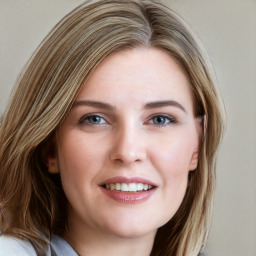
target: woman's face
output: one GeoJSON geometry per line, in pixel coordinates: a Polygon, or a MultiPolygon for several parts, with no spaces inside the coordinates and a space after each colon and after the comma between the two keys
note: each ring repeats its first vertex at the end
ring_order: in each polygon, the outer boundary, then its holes
{"type": "Polygon", "coordinates": [[[93,233],[108,234],[124,237],[132,237],[155,234],[156,230],[171,219],[182,202],[187,186],[188,173],[196,168],[200,131],[200,124],[193,114],[193,105],[188,83],[182,71],[173,58],[161,50],[152,48],[140,48],[116,53],[107,58],[100,64],[81,90],[69,115],[57,133],[58,154],[57,159],[64,191],[70,204],[68,215],[69,228],[78,231],[86,230],[93,233]]]}

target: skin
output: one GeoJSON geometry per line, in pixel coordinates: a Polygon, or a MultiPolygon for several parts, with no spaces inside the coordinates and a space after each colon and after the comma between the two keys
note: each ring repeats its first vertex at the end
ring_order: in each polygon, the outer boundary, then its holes
{"type": "Polygon", "coordinates": [[[57,133],[57,145],[58,151],[55,157],[48,157],[53,167],[52,172],[60,172],[64,191],[70,204],[68,211],[68,230],[64,237],[80,255],[149,255],[157,229],[170,220],[180,206],[186,190],[188,173],[196,168],[197,163],[199,140],[201,132],[200,123],[193,113],[193,103],[188,82],[182,70],[173,58],[161,50],[153,48],[138,48],[115,53],[108,57],[100,64],[81,90],[69,115],[57,133]],[[100,186],[105,180],[116,176],[129,177],[140,177],[152,181],[156,186],[155,191],[149,199],[140,203],[132,204],[124,204],[107,197],[102,191],[100,186]],[[88,105],[88,101],[110,104],[111,108],[102,107],[98,105],[88,105]],[[171,100],[171,104],[156,105],[148,103],[171,100]],[[95,118],[89,118],[88,114],[92,114],[95,118]],[[99,124],[94,124],[95,119],[99,124]]]}

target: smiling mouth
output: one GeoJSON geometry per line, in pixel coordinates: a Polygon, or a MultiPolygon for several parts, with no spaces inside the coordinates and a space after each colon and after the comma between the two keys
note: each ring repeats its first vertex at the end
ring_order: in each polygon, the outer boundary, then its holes
{"type": "Polygon", "coordinates": [[[105,184],[101,186],[107,190],[117,191],[128,192],[138,192],[151,190],[155,187],[152,185],[141,183],[112,183],[108,184],[105,184]]]}
{"type": "Polygon", "coordinates": [[[142,203],[148,200],[156,193],[157,189],[157,185],[150,181],[140,177],[132,177],[130,178],[122,176],[117,176],[107,180],[100,185],[102,192],[108,197],[119,203],[131,205],[136,204],[142,203]]]}

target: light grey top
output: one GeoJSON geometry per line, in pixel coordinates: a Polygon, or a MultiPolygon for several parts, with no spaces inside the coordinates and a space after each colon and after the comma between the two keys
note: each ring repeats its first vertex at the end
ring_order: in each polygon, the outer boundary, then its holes
{"type": "MultiPolygon", "coordinates": [[[[0,236],[0,256],[36,256],[36,253],[34,249],[30,243],[26,241],[19,239],[7,236],[0,236]]],[[[78,255],[70,245],[62,238],[58,236],[53,236],[51,241],[51,245],[47,250],[47,256],[78,256],[78,255]]]]}
{"type": "MultiPolygon", "coordinates": [[[[1,237],[0,235],[0,256],[37,256],[35,251],[32,246],[29,242],[23,240],[2,235],[1,237]]],[[[62,238],[58,236],[53,236],[51,242],[51,244],[47,250],[47,256],[79,256],[71,246],[62,238]]],[[[197,256],[204,256],[204,254],[200,254],[197,256]]]]}

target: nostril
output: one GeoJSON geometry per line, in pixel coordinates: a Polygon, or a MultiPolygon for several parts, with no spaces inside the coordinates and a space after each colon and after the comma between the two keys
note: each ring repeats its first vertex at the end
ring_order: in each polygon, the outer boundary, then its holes
{"type": "Polygon", "coordinates": [[[137,125],[135,123],[133,118],[131,122],[131,118],[127,117],[125,123],[120,124],[120,126],[116,131],[115,138],[110,149],[109,156],[110,160],[120,164],[129,164],[142,161],[145,158],[146,154],[146,147],[145,147],[141,132],[137,129],[137,125]]]}
{"type": "Polygon", "coordinates": [[[132,151],[134,152],[116,152],[112,151],[109,156],[109,159],[114,162],[120,164],[128,165],[136,162],[140,162],[144,160],[145,158],[145,154],[141,152],[137,151],[139,152],[132,151]]]}

